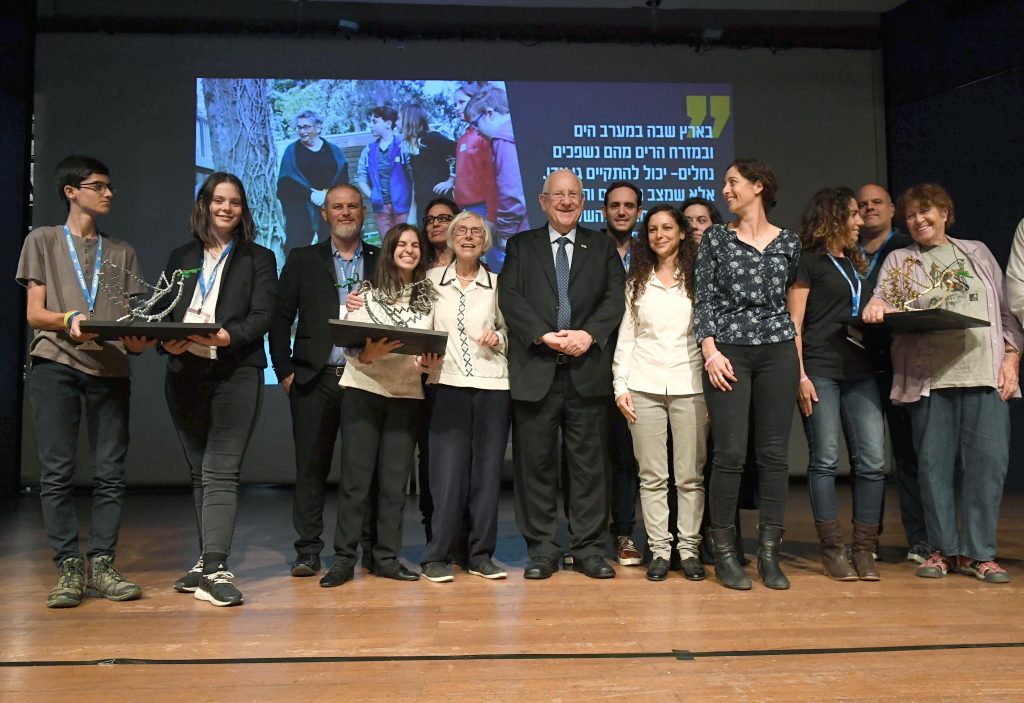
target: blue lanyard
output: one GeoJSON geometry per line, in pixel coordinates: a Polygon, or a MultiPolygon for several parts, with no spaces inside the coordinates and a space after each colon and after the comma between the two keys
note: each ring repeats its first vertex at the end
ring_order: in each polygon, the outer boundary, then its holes
{"type": "Polygon", "coordinates": [[[92,280],[91,289],[87,288],[82,267],[68,226],[64,224],[64,232],[71,260],[73,266],[90,314],[91,315],[95,307],[99,284],[99,276],[102,263],[102,236],[97,234],[97,249],[92,280]]]}
{"type": "Polygon", "coordinates": [[[852,304],[852,317],[857,317],[859,312],[862,288],[862,280],[854,268],[854,278],[856,281],[856,287],[844,270],[838,260],[829,252],[829,258],[847,282],[850,288],[852,304]]]}
{"type": "Polygon", "coordinates": [[[346,261],[337,250],[332,247],[338,281],[339,293],[339,300],[344,303],[344,299],[341,294],[341,288],[345,288],[344,296],[346,297],[356,283],[361,279],[358,270],[362,252],[362,247],[360,243],[351,260],[346,261]]]}
{"type": "Polygon", "coordinates": [[[219,268],[232,249],[235,241],[233,239],[225,248],[222,252],[210,275],[209,279],[204,281],[201,270],[198,279],[201,296],[201,305],[204,303],[208,293],[213,287],[217,277],[219,268]]]}
{"type": "MultiPolygon", "coordinates": [[[[870,258],[868,268],[861,278],[865,279],[869,278],[877,263],[880,255],[888,242],[894,235],[894,230],[890,230],[882,244],[870,258]]],[[[863,247],[858,242],[858,246],[862,255],[867,258],[867,253],[863,247]]]]}

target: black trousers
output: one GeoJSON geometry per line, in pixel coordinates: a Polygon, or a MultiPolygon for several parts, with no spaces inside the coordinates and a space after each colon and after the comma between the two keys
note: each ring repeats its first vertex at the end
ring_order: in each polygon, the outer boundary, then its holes
{"type": "Polygon", "coordinates": [[[362,532],[364,517],[371,502],[371,487],[375,477],[378,485],[376,528],[376,542],[371,549],[377,568],[385,570],[392,568],[402,545],[402,512],[405,496],[405,487],[412,468],[419,410],[422,401],[417,399],[390,398],[354,388],[345,389],[342,402],[341,447],[342,465],[334,543],[335,552],[341,558],[354,560],[362,532]]]}
{"type": "Polygon", "coordinates": [[[569,521],[572,527],[569,549],[579,559],[605,554],[607,538],[609,468],[606,429],[607,400],[603,397],[585,399],[575,390],[568,367],[559,366],[547,396],[539,401],[513,401],[513,447],[516,513],[518,526],[525,539],[529,556],[557,560],[563,552],[554,539],[558,525],[559,477],[559,430],[563,432],[568,465],[569,521]]]}
{"type": "Polygon", "coordinates": [[[324,370],[310,383],[303,385],[293,384],[289,394],[296,465],[295,492],[293,502],[293,525],[298,536],[294,544],[297,553],[320,553],[325,545],[322,539],[324,503],[335,443],[339,433],[343,390],[338,384],[339,379],[336,373],[324,370]]]}
{"type": "MultiPolygon", "coordinates": [[[[293,502],[293,524],[298,537],[294,543],[297,554],[320,553],[324,546],[322,535],[324,529],[323,512],[334,447],[340,431],[341,406],[344,390],[338,384],[339,376],[333,367],[326,367],[313,381],[305,385],[293,384],[289,397],[292,416],[296,468],[295,491],[293,502]]],[[[364,526],[362,543],[364,554],[368,555],[375,540],[373,520],[376,508],[376,480],[371,487],[369,508],[364,526]]]]}
{"type": "Polygon", "coordinates": [[[430,441],[430,492],[433,498],[432,536],[422,556],[422,562],[449,561],[452,548],[460,538],[467,509],[469,514],[469,526],[467,563],[471,568],[492,557],[496,545],[498,500],[501,470],[508,438],[510,403],[508,390],[492,390],[438,385],[434,391],[434,400],[429,431],[430,441]]]}
{"type": "Polygon", "coordinates": [[[742,474],[746,461],[750,421],[754,426],[754,453],[759,474],[760,524],[771,526],[783,526],[788,479],[788,447],[799,379],[799,365],[794,341],[760,345],[737,345],[719,344],[718,349],[731,362],[737,381],[731,383],[732,391],[719,391],[712,386],[705,371],[703,375],[704,392],[710,415],[714,449],[709,498],[711,526],[720,529],[734,524],[742,474]]]}
{"type": "Polygon", "coordinates": [[[183,448],[190,471],[201,550],[205,561],[225,561],[230,551],[237,509],[241,464],[256,421],[259,415],[263,390],[262,368],[242,366],[226,372],[214,360],[184,359],[185,368],[178,372],[167,371],[165,389],[169,410],[183,448]]]}

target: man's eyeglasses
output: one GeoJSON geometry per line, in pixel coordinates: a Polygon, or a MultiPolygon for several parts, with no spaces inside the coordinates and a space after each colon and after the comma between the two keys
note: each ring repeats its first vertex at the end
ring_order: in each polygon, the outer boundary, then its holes
{"type": "Polygon", "coordinates": [[[687,225],[691,225],[695,223],[702,225],[708,225],[711,221],[709,217],[705,216],[698,216],[696,217],[684,217],[683,220],[687,225]]]}
{"type": "Polygon", "coordinates": [[[454,218],[454,216],[446,214],[434,216],[427,216],[424,221],[425,225],[428,226],[436,222],[438,223],[445,224],[450,223],[454,218]]]}
{"type": "Polygon", "coordinates": [[[552,193],[544,192],[542,194],[554,201],[558,201],[569,200],[574,202],[582,200],[582,193],[578,191],[570,191],[568,192],[560,192],[552,193]]]}
{"type": "Polygon", "coordinates": [[[462,225],[455,227],[454,233],[457,238],[464,239],[478,239],[483,237],[483,229],[480,227],[469,227],[462,225]]]}
{"type": "Polygon", "coordinates": [[[77,187],[80,189],[88,189],[101,194],[108,190],[113,194],[117,193],[115,188],[112,184],[96,181],[94,182],[86,182],[80,183],[77,187]]]}

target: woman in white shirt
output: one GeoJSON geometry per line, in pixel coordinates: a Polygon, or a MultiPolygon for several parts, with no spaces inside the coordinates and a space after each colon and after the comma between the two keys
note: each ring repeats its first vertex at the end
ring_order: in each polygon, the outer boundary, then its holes
{"type": "Polygon", "coordinates": [[[704,504],[703,468],[706,460],[707,416],[701,381],[701,357],[692,330],[694,289],[693,268],[696,251],[691,241],[680,238],[685,226],[677,209],[663,203],[649,209],[632,250],[632,261],[626,284],[626,310],[620,329],[613,364],[614,401],[630,424],[634,449],[639,468],[641,504],[652,558],[646,577],[654,582],[667,578],[671,553],[671,537],[668,527],[668,424],[672,429],[674,473],[678,503],[678,549],[685,578],[699,581],[706,577],[698,555],[700,543],[700,525],[704,504]]]}
{"type": "MultiPolygon", "coordinates": [[[[419,408],[423,398],[421,374],[429,372],[441,359],[431,354],[420,357],[396,353],[402,342],[385,339],[368,340],[362,349],[347,349],[345,370],[339,383],[345,390],[341,407],[341,471],[334,546],[336,559],[319,583],[323,587],[337,587],[352,579],[372,480],[377,479],[376,543],[373,547],[374,574],[402,581],[415,581],[420,576],[397,561],[402,545],[402,514],[406,485],[412,466],[419,408]]],[[[433,285],[426,279],[420,232],[412,225],[401,224],[391,228],[382,239],[381,252],[370,285],[363,288],[363,306],[347,314],[346,319],[391,326],[430,329],[436,295],[433,285]]]]}
{"type": "Polygon", "coordinates": [[[428,277],[436,286],[438,297],[434,310],[434,329],[448,331],[447,349],[435,389],[429,430],[430,490],[434,506],[431,537],[422,556],[424,578],[436,582],[452,581],[452,549],[461,535],[464,514],[469,513],[466,562],[469,573],[489,579],[506,578],[506,572],[492,562],[497,532],[497,511],[501,469],[508,439],[510,399],[507,360],[507,329],[497,303],[497,276],[481,266],[480,259],[492,244],[492,233],[480,215],[467,211],[455,216],[447,231],[448,249],[454,253],[453,263],[429,270],[428,277]]]}

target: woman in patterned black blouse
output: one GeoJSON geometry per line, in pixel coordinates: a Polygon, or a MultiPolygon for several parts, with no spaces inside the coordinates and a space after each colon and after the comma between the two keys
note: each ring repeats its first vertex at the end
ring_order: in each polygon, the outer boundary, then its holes
{"type": "Polygon", "coordinates": [[[711,420],[714,453],[709,498],[716,579],[728,588],[748,590],[752,584],[737,560],[734,546],[735,530],[734,519],[741,476],[747,450],[748,424],[754,422],[754,451],[759,472],[760,509],[758,571],[766,587],[786,590],[790,583],[779,567],[777,549],[783,534],[783,520],[788,480],[788,446],[799,373],[794,327],[786,307],[788,286],[794,281],[801,247],[797,233],[768,223],[767,214],[775,204],[776,178],[769,165],[754,159],[736,159],[726,173],[721,195],[736,219],[728,225],[713,225],[705,231],[698,251],[695,275],[696,284],[695,333],[705,358],[703,383],[711,420]]]}

